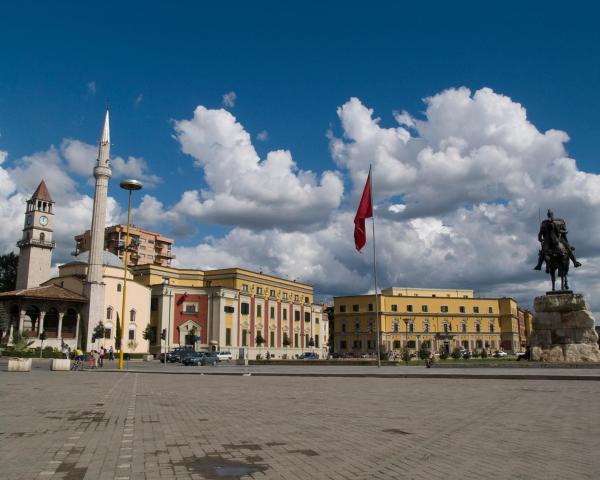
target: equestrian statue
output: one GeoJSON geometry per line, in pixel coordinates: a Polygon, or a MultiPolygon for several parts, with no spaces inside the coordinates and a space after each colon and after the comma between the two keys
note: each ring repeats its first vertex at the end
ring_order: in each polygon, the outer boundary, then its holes
{"type": "Polygon", "coordinates": [[[555,282],[557,271],[561,281],[561,290],[569,290],[568,280],[569,262],[571,260],[576,268],[582,265],[576,260],[574,253],[575,248],[570,246],[567,236],[568,233],[565,221],[560,218],[554,218],[553,210],[548,210],[546,219],[541,222],[538,239],[541,244],[541,248],[538,257],[538,262],[534,269],[541,270],[542,265],[545,261],[546,267],[546,273],[551,274],[552,287],[552,291],[555,291],[555,282]]]}

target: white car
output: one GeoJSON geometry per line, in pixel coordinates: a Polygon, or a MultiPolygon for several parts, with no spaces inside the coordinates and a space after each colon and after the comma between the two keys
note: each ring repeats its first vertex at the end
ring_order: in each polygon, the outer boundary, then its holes
{"type": "Polygon", "coordinates": [[[507,357],[508,355],[506,352],[502,351],[498,351],[493,354],[493,356],[496,358],[500,358],[507,357]]]}
{"type": "Polygon", "coordinates": [[[232,360],[232,355],[230,351],[225,351],[221,352],[217,352],[216,354],[219,361],[230,360],[232,360]]]}

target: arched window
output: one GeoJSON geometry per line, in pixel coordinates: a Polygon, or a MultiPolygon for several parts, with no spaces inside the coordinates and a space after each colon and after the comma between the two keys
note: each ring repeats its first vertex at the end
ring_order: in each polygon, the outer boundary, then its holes
{"type": "Polygon", "coordinates": [[[117,292],[121,292],[122,291],[122,287],[120,283],[118,283],[117,286],[117,292]]]}
{"type": "Polygon", "coordinates": [[[467,331],[467,326],[466,322],[463,321],[461,324],[461,331],[464,333],[468,332],[467,331]]]}
{"type": "Polygon", "coordinates": [[[39,239],[39,240],[43,242],[44,240],[45,242],[45,234],[44,232],[40,232],[39,239]]]}
{"type": "Polygon", "coordinates": [[[475,328],[476,328],[476,332],[479,333],[481,332],[481,325],[478,321],[478,323],[476,323],[475,328]]]}
{"type": "Polygon", "coordinates": [[[489,331],[492,333],[494,333],[495,329],[495,326],[493,321],[490,321],[489,326],[489,331]]]}
{"type": "Polygon", "coordinates": [[[443,325],[443,329],[445,333],[448,333],[449,331],[449,326],[447,322],[444,322],[443,325]]]}
{"type": "Polygon", "coordinates": [[[136,313],[135,309],[131,309],[130,312],[130,322],[135,322],[136,317],[136,313]]]}
{"type": "Polygon", "coordinates": [[[106,313],[106,317],[108,320],[112,319],[113,313],[113,308],[109,306],[107,309],[106,313]]]}
{"type": "Polygon", "coordinates": [[[430,332],[429,331],[429,323],[426,319],[423,323],[423,331],[426,333],[430,332]]]}
{"type": "Polygon", "coordinates": [[[409,332],[412,333],[414,332],[414,323],[412,322],[411,321],[408,325],[409,332]]]}
{"type": "Polygon", "coordinates": [[[398,320],[394,320],[392,326],[393,324],[393,332],[398,333],[399,331],[399,324],[398,320]]]}

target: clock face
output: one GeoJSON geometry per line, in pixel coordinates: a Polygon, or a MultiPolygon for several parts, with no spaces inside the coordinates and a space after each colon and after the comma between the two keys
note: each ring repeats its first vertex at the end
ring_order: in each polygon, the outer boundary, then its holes
{"type": "Polygon", "coordinates": [[[39,223],[43,226],[47,225],[48,222],[48,218],[45,216],[41,216],[39,219],[39,223]]]}
{"type": "Polygon", "coordinates": [[[31,225],[32,221],[33,220],[31,215],[28,215],[26,218],[26,225],[31,225]]]}

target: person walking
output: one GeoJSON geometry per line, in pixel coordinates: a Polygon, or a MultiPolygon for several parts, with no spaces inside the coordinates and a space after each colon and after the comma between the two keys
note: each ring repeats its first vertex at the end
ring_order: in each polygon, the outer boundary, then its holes
{"type": "Polygon", "coordinates": [[[105,355],[105,351],[104,347],[101,347],[99,354],[99,367],[102,368],[103,368],[103,363],[105,355]]]}

